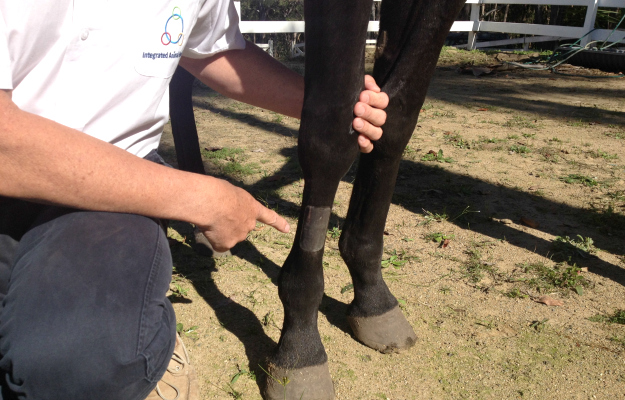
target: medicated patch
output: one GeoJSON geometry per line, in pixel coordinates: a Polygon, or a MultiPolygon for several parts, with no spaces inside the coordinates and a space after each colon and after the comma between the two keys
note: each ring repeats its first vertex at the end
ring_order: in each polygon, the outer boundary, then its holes
{"type": "Polygon", "coordinates": [[[331,207],[322,207],[306,206],[304,213],[303,228],[299,243],[301,249],[305,251],[314,252],[322,249],[325,242],[327,228],[331,211],[331,207]]]}

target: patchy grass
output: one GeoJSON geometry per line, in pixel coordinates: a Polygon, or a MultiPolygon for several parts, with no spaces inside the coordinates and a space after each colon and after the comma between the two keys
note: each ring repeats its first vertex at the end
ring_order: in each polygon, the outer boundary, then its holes
{"type": "Polygon", "coordinates": [[[444,234],[440,232],[433,232],[435,233],[431,233],[424,236],[424,239],[428,241],[432,241],[437,243],[441,243],[445,240],[449,240],[454,238],[456,236],[452,234],[444,234]]]}
{"type": "Polygon", "coordinates": [[[539,154],[543,157],[543,160],[552,163],[557,163],[560,161],[559,150],[553,147],[549,146],[544,146],[546,147],[542,147],[536,151],[539,154]]]}
{"type": "Polygon", "coordinates": [[[483,261],[481,252],[476,246],[467,250],[468,259],[464,263],[465,272],[463,276],[473,283],[479,283],[484,277],[486,274],[492,277],[496,277],[500,274],[494,263],[483,261]]]}
{"type": "Polygon", "coordinates": [[[242,164],[236,161],[232,161],[225,164],[222,168],[222,172],[227,175],[239,175],[243,176],[256,174],[260,172],[260,167],[255,163],[242,164]]]}
{"type": "Polygon", "coordinates": [[[469,149],[471,148],[471,144],[459,134],[449,132],[445,134],[445,138],[444,138],[446,143],[460,149],[469,149]]]}
{"type": "Polygon", "coordinates": [[[416,159],[417,157],[417,155],[418,149],[415,149],[410,146],[406,146],[403,153],[403,158],[408,159],[416,159]]]}
{"type": "Polygon", "coordinates": [[[434,222],[441,222],[445,221],[449,219],[449,215],[444,211],[441,213],[435,213],[425,210],[423,210],[424,214],[423,218],[425,219],[418,224],[421,225],[425,225],[425,226],[429,225],[434,222]]]}
{"type": "Polygon", "coordinates": [[[587,258],[589,254],[594,254],[598,251],[594,244],[593,238],[588,237],[584,237],[580,235],[577,235],[577,239],[566,236],[563,237],[559,236],[554,239],[553,244],[554,254],[561,258],[563,257],[567,259],[574,257],[580,257],[587,258]]]}
{"type": "Polygon", "coordinates": [[[178,283],[172,282],[172,283],[170,287],[171,294],[167,297],[173,302],[178,301],[186,299],[187,295],[188,295],[189,289],[183,287],[179,284],[178,283]]]}
{"type": "Polygon", "coordinates": [[[448,110],[444,110],[438,111],[438,110],[433,112],[429,115],[431,115],[435,117],[452,118],[456,118],[457,114],[455,112],[448,110]]]}
{"type": "Polygon", "coordinates": [[[530,296],[528,294],[522,293],[520,289],[517,287],[515,287],[511,289],[504,293],[504,296],[515,299],[517,298],[522,299],[527,298],[530,296]]]}
{"type": "Polygon", "coordinates": [[[583,219],[598,227],[602,227],[602,230],[613,229],[619,231],[625,230],[625,218],[622,213],[613,207],[612,204],[610,204],[600,209],[595,209],[594,212],[583,216],[583,219]]]}
{"type": "Polygon", "coordinates": [[[444,163],[452,163],[455,161],[450,157],[445,157],[443,154],[443,150],[441,149],[440,148],[438,152],[431,151],[423,156],[420,161],[434,161],[444,163]]]}
{"type": "Polygon", "coordinates": [[[239,148],[230,148],[224,147],[226,148],[222,148],[213,150],[203,149],[202,153],[205,158],[211,160],[215,160],[232,161],[236,159],[236,158],[244,153],[244,150],[239,148]]]}
{"type": "Polygon", "coordinates": [[[615,139],[625,139],[625,131],[617,131],[613,132],[607,131],[609,132],[604,132],[604,135],[615,139]]]}
{"type": "Polygon", "coordinates": [[[382,259],[381,263],[381,267],[384,268],[392,267],[397,269],[400,268],[410,261],[419,261],[420,259],[415,256],[409,256],[405,251],[401,251],[393,250],[393,252],[387,253],[389,257],[382,259]]]}
{"type": "Polygon", "coordinates": [[[532,121],[524,117],[520,116],[513,116],[513,118],[508,120],[502,125],[503,127],[514,128],[538,129],[539,127],[536,120],[532,121]]]}
{"type": "Polygon", "coordinates": [[[564,293],[573,290],[579,294],[583,294],[583,287],[590,287],[590,281],[583,276],[580,268],[574,265],[570,265],[566,263],[558,263],[551,267],[542,262],[536,262],[534,263],[525,263],[517,265],[517,271],[510,276],[508,281],[515,283],[523,283],[528,288],[536,290],[540,293],[548,293],[554,290],[559,290],[564,293]]]}
{"type": "Polygon", "coordinates": [[[528,147],[524,145],[511,145],[509,149],[510,152],[520,154],[526,154],[531,152],[531,149],[528,147]]]}
{"type": "Polygon", "coordinates": [[[198,339],[198,331],[197,333],[198,326],[196,325],[186,328],[184,327],[183,323],[177,323],[176,326],[176,330],[179,335],[187,337],[193,339],[198,339]]]}
{"type": "Polygon", "coordinates": [[[328,237],[332,239],[336,239],[340,238],[342,232],[343,231],[336,226],[327,231],[328,237]]]}
{"type": "Polygon", "coordinates": [[[204,149],[202,152],[203,157],[211,161],[219,168],[221,173],[230,176],[244,176],[253,175],[261,172],[261,167],[256,162],[243,164],[247,159],[244,150],[239,148],[229,148],[225,147],[220,149],[210,150],[204,149]]]}
{"type": "Polygon", "coordinates": [[[592,158],[602,158],[606,160],[615,160],[619,158],[617,154],[610,154],[604,151],[600,150],[597,150],[593,151],[588,151],[587,154],[592,158]]]}
{"type": "Polygon", "coordinates": [[[625,310],[616,310],[611,314],[607,315],[599,314],[589,318],[590,321],[597,322],[609,323],[620,324],[625,325],[625,310]]]}
{"type": "Polygon", "coordinates": [[[581,184],[585,186],[589,186],[589,187],[598,185],[598,181],[594,178],[579,174],[569,174],[566,176],[560,177],[560,180],[568,184],[581,184]]]}

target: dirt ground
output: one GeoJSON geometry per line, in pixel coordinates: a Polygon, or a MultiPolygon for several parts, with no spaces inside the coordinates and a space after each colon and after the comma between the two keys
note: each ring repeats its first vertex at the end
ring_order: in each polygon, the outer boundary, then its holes
{"type": "MultiPolygon", "coordinates": [[[[526,58],[444,49],[416,129],[403,158],[386,227],[383,275],[419,337],[415,347],[401,354],[383,355],[355,341],[343,316],[353,295],[348,272],[338,253],[338,236],[348,205],[355,168],[340,183],[325,247],[325,296],[319,312],[319,329],[326,348],[338,399],[595,399],[625,399],[625,79],[594,79],[561,75],[544,71],[475,69],[499,64],[504,58],[526,58]]],[[[283,314],[275,279],[290,249],[294,234],[283,234],[261,226],[233,250],[232,256],[215,259],[194,254],[192,226],[174,222],[169,231],[175,269],[171,295],[183,337],[199,376],[203,399],[259,399],[264,361],[279,339],[283,314]]],[[[298,121],[226,99],[207,88],[195,88],[195,111],[207,170],[241,186],[288,218],[294,229],[303,188],[296,152],[298,121]]],[[[160,152],[175,165],[172,137],[166,132],[160,152]]],[[[567,73],[601,76],[600,72],[572,68],[567,73]]],[[[292,61],[289,65],[301,72],[304,64],[292,61]]]]}

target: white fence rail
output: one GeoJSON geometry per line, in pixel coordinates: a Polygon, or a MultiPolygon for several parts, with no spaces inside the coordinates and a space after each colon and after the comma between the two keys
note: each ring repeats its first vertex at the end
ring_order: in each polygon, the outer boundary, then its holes
{"type": "MultiPolygon", "coordinates": [[[[455,21],[451,28],[451,32],[468,32],[468,43],[459,47],[476,48],[498,46],[517,43],[525,43],[572,38],[577,39],[582,38],[582,46],[591,41],[602,41],[608,38],[612,42],[617,42],[625,38],[625,31],[616,31],[601,29],[593,30],[598,8],[625,8],[625,0],[467,0],[466,4],[471,6],[470,21],[455,21]],[[479,20],[479,12],[481,4],[496,4],[500,5],[513,4],[537,5],[580,6],[587,7],[584,26],[580,27],[483,21],[479,20]],[[523,38],[483,42],[477,42],[477,32],[492,32],[529,35],[523,38]]],[[[303,33],[305,26],[304,21],[240,21],[240,28],[243,33],[303,33]]],[[[369,21],[368,32],[377,32],[379,28],[379,21],[369,21]]],[[[234,1],[240,16],[240,1],[234,1]]],[[[303,54],[300,44],[297,49],[299,53],[303,54]]]]}
{"type": "MultiPolygon", "coordinates": [[[[469,31],[468,48],[487,47],[486,43],[476,43],[476,32],[496,32],[529,35],[534,35],[534,38],[526,38],[525,43],[532,41],[540,41],[569,38],[578,39],[589,33],[582,41],[582,46],[591,41],[599,41],[606,40],[612,31],[603,29],[593,30],[597,13],[598,7],[613,8],[625,8],[625,0],[467,0],[467,4],[471,4],[471,21],[456,21],[450,31],[469,31]],[[524,4],[547,5],[580,6],[586,6],[587,10],[583,27],[557,26],[534,24],[505,23],[501,22],[479,21],[479,8],[481,4],[524,4]]],[[[622,40],[625,36],[625,32],[618,31],[611,35],[610,40],[616,42],[622,40]]],[[[509,44],[502,41],[493,45],[509,44]]],[[[494,44],[488,43],[489,48],[494,44]]]]}

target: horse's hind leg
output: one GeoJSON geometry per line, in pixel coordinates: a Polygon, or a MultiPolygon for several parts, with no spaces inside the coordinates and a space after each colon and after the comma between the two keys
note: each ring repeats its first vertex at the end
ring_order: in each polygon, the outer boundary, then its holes
{"type": "Polygon", "coordinates": [[[464,0],[431,1],[423,0],[385,0],[382,4],[380,34],[373,77],[390,97],[383,137],[375,145],[373,152],[361,157],[348,213],[340,241],[340,251],[351,273],[354,285],[355,296],[348,312],[348,319],[356,337],[366,345],[383,352],[395,351],[412,346],[416,339],[415,333],[399,309],[397,301],[383,280],[381,270],[381,258],[383,250],[383,232],[402,153],[416,125],[419,113],[445,37],[464,0]]]}
{"type": "Polygon", "coordinates": [[[181,67],[178,67],[170,83],[170,115],[177,159],[179,169],[184,171],[205,174],[204,166],[202,161],[200,149],[198,141],[198,135],[195,121],[192,100],[192,90],[195,77],[181,67]]]}
{"type": "Polygon", "coordinates": [[[306,24],[306,52],[305,97],[298,143],[298,153],[305,180],[302,206],[293,247],[280,273],[279,280],[279,295],[284,307],[284,322],[281,336],[276,352],[270,361],[269,372],[273,377],[267,379],[266,399],[330,400],[334,398],[334,391],[327,364],[327,357],[317,329],[318,310],[323,294],[323,275],[322,260],[328,222],[338,184],[358,155],[357,134],[351,130],[354,106],[363,87],[365,36],[372,0],[305,0],[306,24]],[[283,386],[285,376],[290,382],[283,386]]]}
{"type": "MultiPolygon", "coordinates": [[[[202,159],[194,114],[192,94],[195,77],[183,68],[178,66],[169,85],[170,101],[170,112],[171,124],[178,166],[180,170],[201,174],[206,174],[202,159]]],[[[200,255],[218,257],[231,254],[229,251],[221,253],[215,252],[208,240],[199,229],[194,228],[194,240],[193,249],[200,255]]]]}

